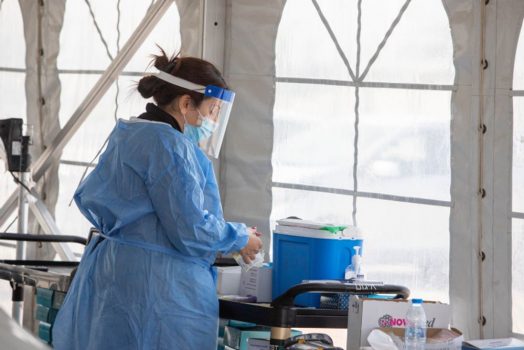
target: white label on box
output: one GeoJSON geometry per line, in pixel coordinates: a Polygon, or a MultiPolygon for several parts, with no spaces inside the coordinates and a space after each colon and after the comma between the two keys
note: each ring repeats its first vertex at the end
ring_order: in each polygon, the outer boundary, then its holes
{"type": "MultiPolygon", "coordinates": [[[[368,346],[367,342],[367,338],[369,334],[374,328],[405,327],[406,323],[405,315],[410,305],[409,301],[380,300],[366,299],[362,299],[356,296],[351,296],[348,313],[348,341],[347,346],[348,350],[359,350],[361,346],[368,346]]],[[[424,303],[423,306],[426,316],[428,324],[428,328],[449,328],[450,318],[450,309],[448,304],[436,303],[424,303]]]]}
{"type": "Polygon", "coordinates": [[[272,268],[265,266],[259,268],[255,267],[247,271],[242,271],[240,282],[240,296],[254,296],[257,298],[257,302],[272,302],[272,268]]]}
{"type": "Polygon", "coordinates": [[[237,295],[239,292],[241,272],[241,266],[232,266],[230,267],[217,267],[217,282],[216,280],[217,293],[221,295],[237,295]]]}

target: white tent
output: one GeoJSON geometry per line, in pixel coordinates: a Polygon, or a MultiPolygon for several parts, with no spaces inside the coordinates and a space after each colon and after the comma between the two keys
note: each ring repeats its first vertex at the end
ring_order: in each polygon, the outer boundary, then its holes
{"type": "MultiPolygon", "coordinates": [[[[133,90],[133,83],[148,69],[149,54],[156,53],[155,42],[170,51],[202,57],[216,63],[237,95],[222,151],[216,165],[226,219],[257,225],[265,235],[266,251],[270,252],[270,233],[276,219],[291,216],[326,222],[357,224],[365,236],[364,266],[368,277],[408,286],[414,295],[451,303],[454,323],[468,338],[524,336],[524,33],[524,0],[182,0],[132,1],[0,0],[0,118],[24,117],[33,126],[33,154],[39,191],[62,233],[86,235],[90,227],[70,200],[85,170],[91,168],[116,119],[139,115],[146,104],[133,90]]],[[[16,220],[16,187],[8,173],[1,176],[2,232],[16,220]]],[[[53,254],[35,246],[29,253],[38,256],[53,254]]],[[[4,247],[3,255],[14,255],[14,248],[4,247]]]]}

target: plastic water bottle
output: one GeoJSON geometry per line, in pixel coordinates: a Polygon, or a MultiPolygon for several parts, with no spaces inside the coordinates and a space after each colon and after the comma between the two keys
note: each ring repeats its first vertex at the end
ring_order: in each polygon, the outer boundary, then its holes
{"type": "Polygon", "coordinates": [[[405,340],[404,338],[405,346],[405,350],[424,350],[426,341],[426,336],[427,322],[425,312],[422,306],[423,300],[421,299],[412,299],[410,308],[408,310],[406,317],[405,340]]]}

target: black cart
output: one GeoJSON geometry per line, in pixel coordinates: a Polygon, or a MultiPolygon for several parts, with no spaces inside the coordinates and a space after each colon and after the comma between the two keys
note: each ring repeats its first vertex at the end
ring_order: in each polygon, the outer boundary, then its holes
{"type": "Polygon", "coordinates": [[[249,303],[224,299],[219,299],[219,313],[221,318],[248,322],[271,327],[271,337],[270,342],[272,350],[280,350],[285,348],[287,339],[291,337],[291,327],[306,328],[348,328],[348,310],[323,309],[295,306],[295,297],[304,293],[341,293],[364,296],[375,295],[391,295],[395,299],[407,299],[410,293],[408,288],[398,285],[357,283],[346,281],[317,281],[307,283],[302,283],[291,288],[270,304],[249,303]]]}

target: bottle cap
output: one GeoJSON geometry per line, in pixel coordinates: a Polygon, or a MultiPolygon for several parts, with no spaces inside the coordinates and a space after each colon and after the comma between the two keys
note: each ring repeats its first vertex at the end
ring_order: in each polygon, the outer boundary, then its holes
{"type": "Polygon", "coordinates": [[[421,304],[423,303],[423,299],[412,299],[412,304],[421,304]]]}

